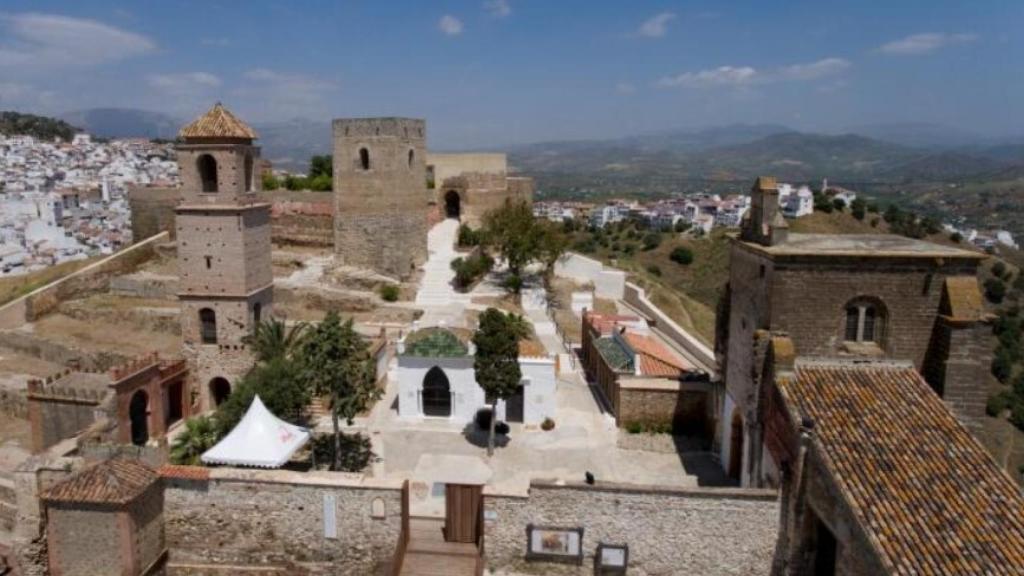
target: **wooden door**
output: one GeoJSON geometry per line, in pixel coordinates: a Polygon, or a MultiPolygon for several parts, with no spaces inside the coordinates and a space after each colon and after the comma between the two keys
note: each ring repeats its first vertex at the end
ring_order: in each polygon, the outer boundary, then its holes
{"type": "Polygon", "coordinates": [[[445,539],[451,542],[476,543],[479,535],[478,530],[480,525],[479,518],[482,513],[482,486],[474,485],[446,484],[446,508],[445,539]]]}

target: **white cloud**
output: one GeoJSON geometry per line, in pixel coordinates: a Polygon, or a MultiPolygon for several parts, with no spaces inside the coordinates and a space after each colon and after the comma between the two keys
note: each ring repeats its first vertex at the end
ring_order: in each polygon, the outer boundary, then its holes
{"type": "Polygon", "coordinates": [[[48,14],[32,13],[0,14],[0,27],[4,40],[0,41],[0,66],[42,68],[91,66],[120,60],[150,52],[156,49],[156,44],[147,37],[93,20],[48,14]]]}
{"type": "Polygon", "coordinates": [[[920,33],[887,43],[878,48],[879,52],[901,55],[915,55],[928,54],[944,47],[965,44],[977,40],[977,35],[966,33],[949,34],[945,33],[920,33]]]}
{"type": "Polygon", "coordinates": [[[819,60],[815,62],[803,64],[797,64],[784,67],[779,71],[779,76],[784,79],[803,80],[809,80],[832,75],[843,71],[850,67],[850,62],[844,59],[832,57],[819,60]]]}
{"type": "Polygon", "coordinates": [[[616,92],[620,94],[632,94],[636,92],[636,87],[632,83],[624,82],[618,82],[615,87],[616,92]]]}
{"type": "Polygon", "coordinates": [[[704,88],[722,86],[739,87],[785,81],[807,81],[836,75],[851,67],[850,62],[844,59],[832,57],[809,63],[794,64],[775,69],[759,70],[749,66],[726,66],[694,72],[688,72],[659,79],[657,83],[661,87],[704,88]]]}
{"type": "Polygon", "coordinates": [[[641,24],[637,33],[642,36],[647,37],[656,38],[664,36],[667,31],[667,26],[669,22],[676,18],[676,14],[669,12],[664,12],[656,15],[641,24]]]}
{"type": "Polygon", "coordinates": [[[212,88],[219,87],[222,83],[219,77],[206,72],[188,72],[186,73],[160,74],[153,74],[148,77],[148,82],[151,87],[159,89],[178,92],[182,92],[199,88],[212,88]]]}
{"type": "Polygon", "coordinates": [[[483,5],[486,12],[491,16],[497,18],[503,18],[509,16],[512,10],[507,0],[486,0],[483,5]]]}
{"type": "Polygon", "coordinates": [[[439,30],[446,35],[451,36],[456,36],[461,34],[463,30],[463,22],[454,16],[446,14],[439,19],[438,26],[439,30]]]}
{"type": "Polygon", "coordinates": [[[723,86],[738,86],[752,83],[758,79],[758,72],[754,68],[747,66],[740,67],[723,66],[722,67],[695,72],[688,72],[673,76],[661,78],[658,82],[659,86],[670,87],[700,87],[723,86]]]}
{"type": "Polygon", "coordinates": [[[305,74],[261,68],[247,70],[243,75],[245,82],[235,92],[243,110],[255,118],[272,119],[286,119],[294,117],[311,117],[327,113],[328,97],[339,89],[335,83],[305,74]]]}

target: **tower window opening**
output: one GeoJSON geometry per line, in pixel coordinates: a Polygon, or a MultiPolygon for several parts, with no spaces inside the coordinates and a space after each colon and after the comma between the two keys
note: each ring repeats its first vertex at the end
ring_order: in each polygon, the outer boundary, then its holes
{"type": "Polygon", "coordinates": [[[370,169],[370,159],[369,150],[365,147],[359,149],[359,160],[361,169],[365,171],[370,169]]]}
{"type": "Polygon", "coordinates": [[[197,170],[200,181],[202,192],[218,192],[218,170],[216,160],[209,154],[203,154],[198,157],[197,162],[197,170]]]}

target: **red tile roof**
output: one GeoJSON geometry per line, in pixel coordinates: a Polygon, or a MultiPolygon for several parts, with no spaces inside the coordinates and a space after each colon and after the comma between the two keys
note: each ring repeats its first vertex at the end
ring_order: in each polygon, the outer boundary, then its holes
{"type": "Polygon", "coordinates": [[[49,502],[83,503],[94,504],[113,504],[120,505],[129,503],[158,481],[159,477],[153,469],[137,461],[124,458],[114,458],[92,466],[43,492],[42,499],[49,502]]]}
{"type": "Polygon", "coordinates": [[[161,477],[188,480],[208,480],[210,476],[210,472],[208,468],[197,466],[171,465],[169,464],[160,467],[157,472],[161,477]]]}
{"type": "Polygon", "coordinates": [[[694,370],[692,366],[673,352],[666,346],[654,337],[628,332],[623,334],[626,341],[636,354],[636,360],[639,365],[641,375],[674,378],[680,377],[686,372],[694,370]]]}
{"type": "Polygon", "coordinates": [[[608,314],[592,313],[588,312],[585,319],[597,330],[602,334],[609,334],[613,329],[622,324],[629,324],[638,322],[640,318],[636,316],[613,314],[608,314]]]}
{"type": "Polygon", "coordinates": [[[814,421],[813,445],[889,573],[899,575],[1024,575],[1024,500],[1018,487],[996,464],[984,448],[953,415],[912,366],[818,364],[809,362],[797,364],[795,377],[783,375],[777,379],[779,390],[795,419],[809,418],[814,421]]]}
{"type": "Polygon", "coordinates": [[[252,140],[258,138],[257,133],[249,126],[237,118],[218,101],[209,111],[181,129],[178,136],[185,139],[194,138],[232,138],[252,140]]]}

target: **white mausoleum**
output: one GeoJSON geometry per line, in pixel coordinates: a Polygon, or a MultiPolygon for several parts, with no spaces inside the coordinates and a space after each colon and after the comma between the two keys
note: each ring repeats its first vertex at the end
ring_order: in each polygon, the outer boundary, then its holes
{"type": "MultiPolygon", "coordinates": [[[[398,341],[398,409],[400,417],[419,418],[436,418],[468,423],[473,420],[478,410],[488,407],[483,389],[477,384],[474,368],[473,346],[470,340],[471,333],[467,330],[432,327],[415,331],[398,341]]],[[[529,424],[539,424],[547,417],[555,418],[556,366],[555,359],[547,354],[542,347],[531,342],[522,342],[519,360],[522,376],[520,392],[507,401],[498,401],[497,412],[499,420],[529,424]]]]}

